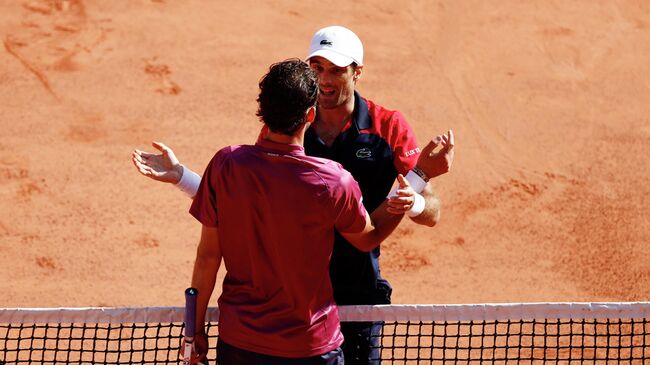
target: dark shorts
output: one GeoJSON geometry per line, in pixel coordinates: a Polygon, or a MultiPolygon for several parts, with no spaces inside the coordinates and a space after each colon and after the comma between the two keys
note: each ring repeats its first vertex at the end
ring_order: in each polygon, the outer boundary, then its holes
{"type": "MultiPolygon", "coordinates": [[[[380,364],[380,354],[381,335],[383,328],[383,322],[341,322],[341,331],[344,337],[343,351],[344,351],[346,365],[376,365],[380,364]]],[[[337,299],[348,305],[355,304],[366,304],[374,305],[391,303],[392,286],[383,278],[379,278],[376,282],[376,287],[367,292],[359,290],[353,295],[337,299]]]]}
{"type": "Polygon", "coordinates": [[[343,322],[341,325],[341,331],[344,337],[343,351],[346,365],[380,365],[380,336],[382,332],[383,322],[343,322]]]}
{"type": "Polygon", "coordinates": [[[261,354],[241,349],[230,345],[218,339],[217,348],[217,359],[216,363],[220,365],[240,365],[244,364],[251,365],[344,365],[344,359],[342,349],[338,348],[324,354],[316,356],[304,358],[289,358],[279,357],[261,354]]]}

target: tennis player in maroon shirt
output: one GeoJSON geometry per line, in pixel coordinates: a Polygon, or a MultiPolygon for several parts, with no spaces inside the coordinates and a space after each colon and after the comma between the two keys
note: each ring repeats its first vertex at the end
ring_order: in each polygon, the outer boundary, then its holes
{"type": "Polygon", "coordinates": [[[274,64],[260,82],[257,114],[270,131],[254,145],[229,146],[217,152],[206,169],[189,212],[203,224],[191,285],[198,289],[196,345],[200,360],[205,361],[207,342],[204,330],[204,317],[222,259],[227,270],[218,302],[220,310],[220,326],[217,359],[218,364],[343,364],[343,355],[340,347],[343,341],[329,274],[329,264],[336,230],[360,250],[371,251],[392,231],[391,218],[388,207],[404,208],[412,205],[415,194],[401,174],[399,195],[386,200],[370,217],[363,205],[358,183],[339,163],[323,158],[306,156],[303,145],[305,132],[315,117],[319,90],[317,75],[305,62],[295,59],[274,64]]]}

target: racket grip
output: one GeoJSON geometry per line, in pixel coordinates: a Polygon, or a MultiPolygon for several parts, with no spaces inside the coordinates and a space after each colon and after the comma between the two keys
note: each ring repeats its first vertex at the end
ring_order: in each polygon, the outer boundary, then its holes
{"type": "Polygon", "coordinates": [[[196,306],[198,293],[197,289],[190,287],[185,290],[185,303],[186,301],[185,310],[185,337],[194,337],[196,328],[196,306]]]}

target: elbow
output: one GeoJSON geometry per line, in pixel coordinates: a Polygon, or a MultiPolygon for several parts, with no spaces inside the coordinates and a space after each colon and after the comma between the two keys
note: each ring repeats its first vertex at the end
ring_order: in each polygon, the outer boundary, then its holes
{"type": "Polygon", "coordinates": [[[436,216],[435,218],[424,220],[423,220],[419,222],[415,222],[428,227],[434,227],[438,224],[439,220],[436,216]]]}
{"type": "Polygon", "coordinates": [[[436,226],[438,222],[438,220],[432,220],[430,221],[429,221],[425,223],[424,224],[424,225],[432,228],[436,226]]]}
{"type": "Polygon", "coordinates": [[[429,220],[429,222],[427,222],[427,226],[431,227],[435,227],[438,224],[440,220],[440,211],[438,210],[433,215],[432,219],[429,220]]]}
{"type": "Polygon", "coordinates": [[[361,240],[355,242],[351,242],[359,251],[366,252],[371,252],[376,248],[380,246],[381,242],[386,238],[379,235],[374,234],[370,234],[361,240]]]}
{"type": "Polygon", "coordinates": [[[434,227],[439,223],[440,219],[440,209],[436,209],[431,211],[423,213],[422,215],[415,217],[411,218],[415,223],[426,226],[430,227],[434,227]]]}
{"type": "Polygon", "coordinates": [[[370,252],[372,251],[379,246],[381,242],[379,240],[379,242],[375,240],[368,240],[364,242],[363,242],[356,246],[357,249],[363,252],[370,252]]]}
{"type": "Polygon", "coordinates": [[[427,226],[432,227],[436,226],[439,222],[441,218],[441,203],[439,199],[434,199],[436,200],[432,200],[430,205],[431,207],[430,215],[429,216],[425,223],[427,226]]]}

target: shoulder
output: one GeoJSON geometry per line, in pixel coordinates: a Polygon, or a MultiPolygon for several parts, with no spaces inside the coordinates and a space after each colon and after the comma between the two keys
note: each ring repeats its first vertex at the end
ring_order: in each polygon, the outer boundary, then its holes
{"type": "Polygon", "coordinates": [[[338,162],[329,159],[311,156],[305,156],[312,166],[313,170],[323,181],[329,189],[336,189],[356,182],[349,171],[348,171],[338,162]]]}
{"type": "Polygon", "coordinates": [[[368,115],[372,121],[372,125],[366,132],[378,135],[385,140],[395,149],[398,144],[402,144],[406,142],[415,143],[415,136],[412,128],[404,116],[400,111],[389,109],[379,105],[368,99],[364,99],[368,106],[368,115]]]}
{"type": "Polygon", "coordinates": [[[248,145],[231,145],[222,148],[216,152],[213,158],[226,158],[237,157],[238,155],[245,154],[249,152],[252,146],[248,145]]]}
{"type": "Polygon", "coordinates": [[[317,173],[328,177],[333,176],[337,176],[348,171],[338,162],[325,158],[313,156],[303,156],[303,160],[309,164],[314,170],[317,173]]]}
{"type": "Polygon", "coordinates": [[[406,119],[400,111],[387,108],[376,103],[369,99],[363,98],[366,102],[368,106],[368,111],[369,115],[373,120],[380,124],[408,124],[406,119]]]}
{"type": "Polygon", "coordinates": [[[230,145],[222,148],[215,153],[210,162],[209,165],[213,167],[217,167],[222,165],[227,162],[237,158],[246,153],[250,146],[244,145],[230,145]]]}
{"type": "Polygon", "coordinates": [[[342,165],[337,162],[331,161],[329,164],[329,169],[330,173],[327,177],[328,179],[328,185],[330,189],[334,196],[347,195],[343,192],[347,192],[351,190],[358,190],[358,183],[349,171],[345,169],[342,165]]]}
{"type": "Polygon", "coordinates": [[[364,98],[368,106],[368,114],[373,123],[373,129],[382,135],[387,135],[402,131],[407,132],[411,130],[411,127],[404,116],[400,111],[387,108],[376,103],[368,99],[364,98]]]}

